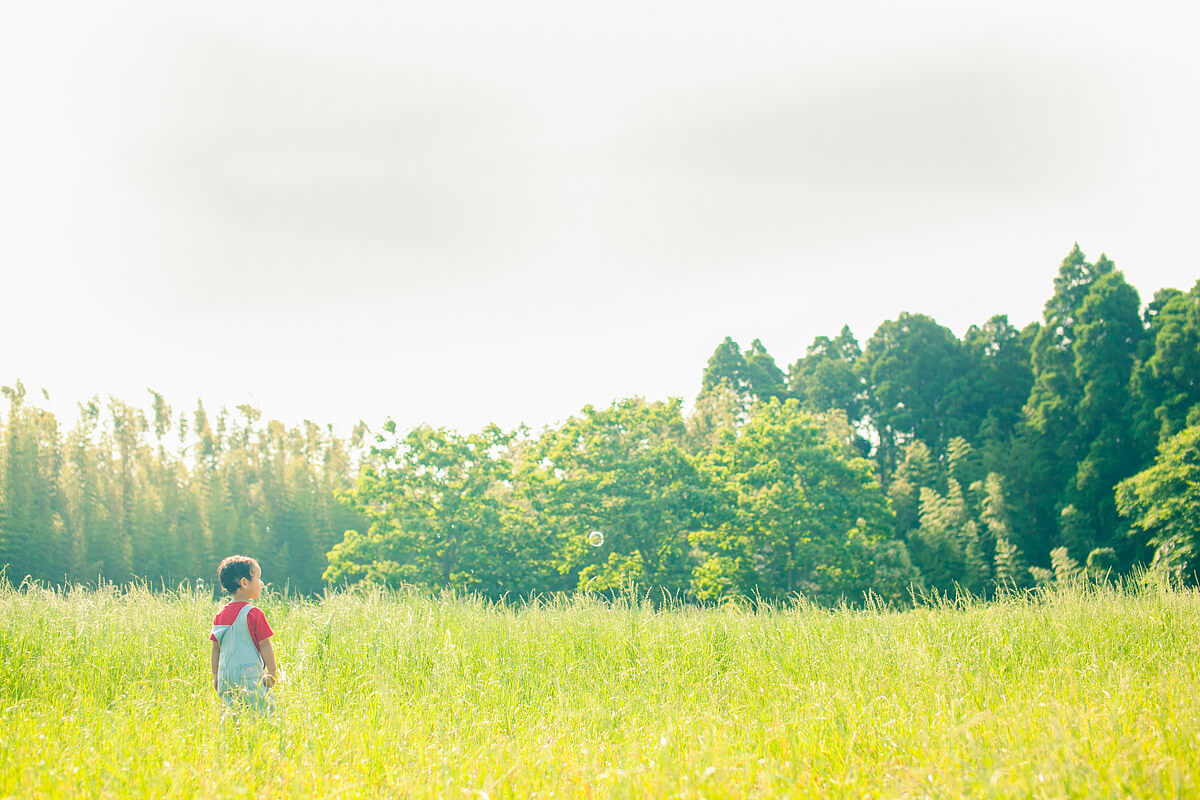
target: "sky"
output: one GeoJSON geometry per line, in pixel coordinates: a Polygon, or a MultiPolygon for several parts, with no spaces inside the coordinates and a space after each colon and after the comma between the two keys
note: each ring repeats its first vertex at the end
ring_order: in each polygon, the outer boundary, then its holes
{"type": "Polygon", "coordinates": [[[1181,3],[1007,2],[662,2],[277,2],[192,4],[122,0],[103,3],[46,1],[7,7],[0,30],[0,338],[0,384],[22,381],[36,401],[73,423],[77,403],[99,394],[147,407],[154,388],[178,410],[250,403],[291,424],[307,418],[346,431],[358,420],[474,430],[489,422],[538,428],[625,396],[694,398],[707,358],[726,335],[747,347],[758,337],[784,369],[813,341],[848,325],[863,344],[880,323],[905,311],[927,313],[958,334],[1000,312],[1018,326],[1039,319],[1059,263],[1077,241],[1089,259],[1107,253],[1147,302],[1160,287],[1190,288],[1198,277],[1200,144],[1198,13],[1181,3]]]}

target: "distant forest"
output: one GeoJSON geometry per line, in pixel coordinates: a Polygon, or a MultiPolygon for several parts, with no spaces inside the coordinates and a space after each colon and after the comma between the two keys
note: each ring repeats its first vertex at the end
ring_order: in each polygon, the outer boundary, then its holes
{"type": "Polygon", "coordinates": [[[882,323],[864,345],[848,329],[815,339],[804,356],[782,369],[757,339],[746,348],[726,337],[703,368],[695,401],[622,399],[539,431],[486,428],[477,432],[359,424],[345,441],[314,422],[288,428],[252,407],[178,412],[154,391],[147,410],[114,399],[86,401],[68,430],[18,383],[3,389],[8,408],[0,412],[0,564],[13,585],[28,577],[51,584],[142,579],[169,588],[200,578],[211,584],[217,560],[236,551],[257,556],[270,583],[304,593],[357,582],[456,589],[495,598],[574,590],[615,592],[631,585],[700,602],[739,596],[775,599],[799,594],[820,603],[860,602],[867,591],[899,603],[922,591],[983,595],[1071,579],[1103,579],[1142,569],[1194,582],[1200,545],[1200,280],[1190,290],[1162,288],[1146,306],[1107,257],[1089,263],[1077,245],[1061,264],[1041,322],[1017,329],[1001,314],[970,328],[961,339],[927,315],[907,312],[882,323]]]}

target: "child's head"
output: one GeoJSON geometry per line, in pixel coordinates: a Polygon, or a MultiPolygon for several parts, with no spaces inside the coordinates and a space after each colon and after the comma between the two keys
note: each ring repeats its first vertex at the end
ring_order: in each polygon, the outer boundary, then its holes
{"type": "Polygon", "coordinates": [[[226,558],[219,564],[217,571],[218,578],[222,586],[231,594],[235,594],[242,589],[249,599],[255,599],[261,591],[262,586],[261,577],[261,569],[257,561],[250,557],[242,555],[234,555],[226,558]]]}

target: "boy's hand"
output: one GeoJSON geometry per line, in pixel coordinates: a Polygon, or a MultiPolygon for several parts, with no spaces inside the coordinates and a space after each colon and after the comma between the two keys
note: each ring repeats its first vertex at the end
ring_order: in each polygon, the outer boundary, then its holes
{"type": "Polygon", "coordinates": [[[272,688],[276,682],[275,674],[277,670],[273,646],[269,638],[262,641],[259,645],[259,649],[263,660],[264,672],[263,683],[268,688],[272,688]]]}

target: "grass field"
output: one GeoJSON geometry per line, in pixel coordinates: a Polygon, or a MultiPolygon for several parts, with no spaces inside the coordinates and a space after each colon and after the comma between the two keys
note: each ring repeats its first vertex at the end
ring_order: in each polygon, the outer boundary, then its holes
{"type": "Polygon", "coordinates": [[[655,607],[647,603],[565,599],[530,606],[498,607],[470,599],[367,592],[330,595],[321,601],[264,598],[283,674],[274,718],[222,723],[209,672],[207,631],[218,603],[207,594],[113,589],[53,592],[38,588],[0,591],[0,797],[448,797],[1079,797],[1200,796],[1200,595],[1193,591],[1072,589],[1001,602],[923,607],[908,611],[655,607]]]}

